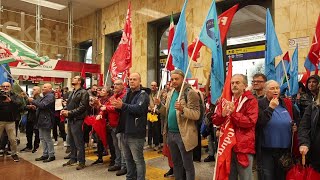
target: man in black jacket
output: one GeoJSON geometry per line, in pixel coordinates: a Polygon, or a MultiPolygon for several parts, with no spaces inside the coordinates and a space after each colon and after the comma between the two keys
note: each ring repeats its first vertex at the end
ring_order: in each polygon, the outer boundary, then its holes
{"type": "MultiPolygon", "coordinates": [[[[32,153],[36,152],[39,147],[40,141],[39,136],[39,132],[37,123],[36,112],[36,106],[31,104],[32,103],[28,103],[24,109],[28,111],[26,127],[26,132],[27,144],[25,148],[20,151],[32,152],[32,153]],[[33,150],[32,148],[32,144],[33,134],[35,135],[33,147],[33,150]]],[[[31,89],[33,89],[32,94],[34,99],[38,99],[42,97],[40,97],[41,90],[39,86],[35,86],[31,89]]]]}
{"type": "Polygon", "coordinates": [[[147,116],[149,101],[149,97],[146,91],[142,89],[140,85],[141,81],[141,77],[139,73],[132,73],[129,78],[129,84],[130,88],[127,92],[123,100],[119,99],[111,99],[111,104],[116,108],[121,110],[120,114],[119,123],[117,131],[119,133],[124,133],[124,139],[123,146],[125,161],[126,161],[127,171],[126,179],[130,179],[145,180],[146,168],[144,157],[143,154],[143,150],[145,139],[146,132],[147,116]]]}
{"type": "Polygon", "coordinates": [[[298,102],[298,104],[300,111],[300,116],[303,117],[304,112],[308,105],[312,104],[313,100],[314,102],[318,94],[319,90],[318,86],[319,84],[320,77],[317,75],[312,75],[307,79],[306,86],[306,93],[301,94],[301,96],[298,102]]]}
{"type": "Polygon", "coordinates": [[[47,83],[43,85],[42,90],[43,97],[37,99],[29,98],[29,102],[35,106],[36,106],[36,118],[38,122],[37,123],[39,130],[40,141],[41,141],[43,148],[43,154],[41,157],[34,159],[37,161],[43,161],[44,163],[54,161],[55,159],[53,142],[51,136],[51,130],[53,127],[54,116],[55,106],[55,98],[54,94],[52,90],[52,85],[48,83],[47,83]]]}
{"type": "Polygon", "coordinates": [[[19,98],[16,94],[11,91],[11,84],[5,81],[2,85],[3,94],[1,95],[0,104],[0,138],[2,135],[4,130],[6,130],[10,144],[12,153],[11,155],[14,161],[17,162],[19,161],[19,158],[16,153],[17,153],[17,145],[15,131],[15,123],[16,117],[19,112],[18,109],[20,109],[22,104],[21,98],[19,98]]]}
{"type": "Polygon", "coordinates": [[[83,122],[85,117],[87,113],[87,109],[89,108],[89,95],[87,91],[83,87],[85,81],[81,76],[76,76],[72,79],[72,83],[74,90],[69,97],[67,104],[66,109],[61,111],[61,115],[62,115],[68,118],[68,134],[70,142],[71,152],[71,157],[69,161],[62,166],[70,166],[79,162],[78,166],[75,168],[78,170],[85,168],[85,151],[82,127],[83,122]]]}

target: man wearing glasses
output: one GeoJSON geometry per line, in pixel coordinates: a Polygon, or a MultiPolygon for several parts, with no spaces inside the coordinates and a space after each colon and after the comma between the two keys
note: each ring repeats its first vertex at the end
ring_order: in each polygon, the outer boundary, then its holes
{"type": "Polygon", "coordinates": [[[265,83],[267,80],[266,76],[265,75],[261,73],[258,73],[253,76],[252,85],[253,94],[257,99],[261,99],[265,96],[265,92],[264,89],[265,83]]]}
{"type": "Polygon", "coordinates": [[[0,95],[0,115],[1,113],[0,120],[0,138],[2,135],[4,130],[5,130],[8,136],[10,143],[12,153],[11,155],[14,161],[17,162],[19,161],[19,158],[17,154],[17,143],[15,139],[16,138],[15,133],[15,121],[19,113],[19,109],[20,109],[22,105],[22,101],[21,98],[19,98],[17,94],[13,93],[11,90],[11,84],[8,82],[4,82],[2,85],[2,89],[0,95]]]}

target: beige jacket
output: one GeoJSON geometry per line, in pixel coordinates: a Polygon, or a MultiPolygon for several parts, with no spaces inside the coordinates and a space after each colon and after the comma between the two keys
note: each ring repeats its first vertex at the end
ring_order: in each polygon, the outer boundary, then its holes
{"type": "MultiPolygon", "coordinates": [[[[189,84],[185,84],[180,100],[181,103],[184,108],[183,109],[183,113],[182,115],[180,111],[176,111],[177,121],[180,133],[186,150],[187,151],[193,150],[197,145],[198,143],[198,133],[196,123],[200,116],[200,110],[199,97],[197,93],[192,89],[189,90],[187,96],[187,103],[186,105],[184,94],[184,90],[190,86],[189,84]]],[[[165,113],[165,118],[163,132],[164,143],[166,143],[167,136],[168,130],[168,111],[171,99],[174,89],[169,92],[167,97],[166,104],[161,106],[160,110],[160,114],[165,113]]]]}

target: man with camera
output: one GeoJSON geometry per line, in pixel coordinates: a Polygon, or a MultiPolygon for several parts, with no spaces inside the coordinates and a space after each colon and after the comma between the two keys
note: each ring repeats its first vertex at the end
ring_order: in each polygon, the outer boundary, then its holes
{"type": "Polygon", "coordinates": [[[11,84],[8,82],[4,82],[2,85],[2,89],[0,93],[0,115],[1,113],[0,120],[0,137],[1,137],[4,130],[6,130],[10,144],[12,153],[11,155],[14,161],[17,162],[19,161],[19,158],[17,154],[17,145],[15,133],[15,122],[16,118],[19,113],[19,110],[22,104],[21,98],[19,98],[17,94],[13,93],[11,90],[11,84]]]}

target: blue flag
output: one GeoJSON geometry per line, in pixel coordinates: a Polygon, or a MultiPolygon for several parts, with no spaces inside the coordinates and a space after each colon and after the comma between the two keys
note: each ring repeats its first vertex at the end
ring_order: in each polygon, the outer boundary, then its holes
{"type": "Polygon", "coordinates": [[[4,82],[8,82],[12,84],[13,84],[13,80],[11,76],[9,76],[11,75],[7,73],[7,70],[10,74],[10,69],[7,63],[0,65],[0,85],[4,82]]]}
{"type": "MultiPolygon", "coordinates": [[[[276,67],[276,80],[280,85],[284,83],[285,80],[286,82],[286,77],[285,77],[283,65],[281,61],[280,61],[276,67]]],[[[288,73],[290,69],[290,63],[288,61],[284,60],[283,61],[286,73],[288,74],[288,73]]]]}
{"type": "Polygon", "coordinates": [[[293,96],[297,94],[299,89],[298,78],[298,46],[297,46],[292,56],[291,67],[289,72],[290,76],[289,83],[290,87],[289,96],[293,96]]]}
{"type": "Polygon", "coordinates": [[[210,8],[207,16],[199,36],[199,40],[209,48],[211,49],[212,53],[211,74],[210,72],[211,92],[211,101],[214,105],[218,99],[221,95],[224,84],[224,65],[222,49],[220,37],[220,33],[217,14],[215,1],[213,1],[210,8]]]}
{"type": "MultiPolygon", "coordinates": [[[[188,43],[187,38],[186,23],[185,10],[188,0],[186,0],[183,6],[178,23],[177,23],[173,40],[171,46],[171,54],[173,58],[173,65],[184,72],[186,72],[188,65],[188,43]]],[[[190,73],[188,73],[187,77],[190,77],[190,73]]]]}
{"type": "Polygon", "coordinates": [[[267,45],[265,55],[265,74],[268,80],[272,80],[270,79],[276,80],[276,76],[275,63],[274,58],[282,54],[282,51],[278,41],[277,35],[276,35],[272,19],[269,9],[267,9],[266,20],[266,41],[267,45]]]}

